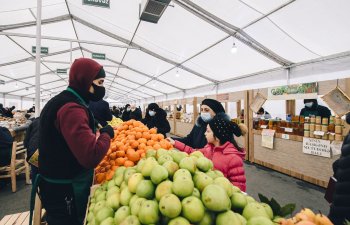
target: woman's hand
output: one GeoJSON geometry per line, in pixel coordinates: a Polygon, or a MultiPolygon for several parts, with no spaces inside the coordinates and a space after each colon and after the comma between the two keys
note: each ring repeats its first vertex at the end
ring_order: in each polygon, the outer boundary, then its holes
{"type": "Polygon", "coordinates": [[[171,143],[170,144],[174,145],[175,143],[175,142],[172,138],[169,137],[165,139],[167,140],[171,143]]]}

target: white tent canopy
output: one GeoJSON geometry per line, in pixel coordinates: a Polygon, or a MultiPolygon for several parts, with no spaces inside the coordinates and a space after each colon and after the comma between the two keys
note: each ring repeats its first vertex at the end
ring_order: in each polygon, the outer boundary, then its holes
{"type": "MultiPolygon", "coordinates": [[[[139,21],[139,0],[111,0],[109,8],[105,8],[83,5],[81,0],[44,0],[42,7],[41,47],[48,47],[49,52],[41,56],[40,81],[41,98],[47,100],[59,92],[65,89],[68,83],[68,74],[56,74],[56,69],[69,69],[72,60],[81,57],[91,58],[93,53],[102,53],[106,55],[106,60],[96,60],[105,67],[107,74],[106,85],[110,102],[143,102],[241,90],[266,87],[290,83],[297,83],[350,77],[350,0],[321,0],[317,1],[303,0],[271,0],[267,1],[251,0],[173,0],[167,8],[157,24],[139,21]],[[237,52],[232,55],[231,50],[233,43],[237,46],[237,52]]],[[[0,12],[0,80],[5,81],[0,86],[0,98],[15,96],[22,99],[35,99],[35,56],[31,47],[36,45],[36,0],[18,0],[6,1],[2,0],[0,12]]]]}

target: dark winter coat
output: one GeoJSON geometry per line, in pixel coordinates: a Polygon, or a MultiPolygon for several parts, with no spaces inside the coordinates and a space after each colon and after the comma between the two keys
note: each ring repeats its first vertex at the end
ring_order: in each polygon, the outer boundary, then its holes
{"type": "Polygon", "coordinates": [[[205,134],[207,127],[208,124],[204,122],[201,118],[202,117],[198,117],[197,121],[195,125],[191,131],[186,137],[182,138],[174,138],[174,140],[177,140],[181,142],[190,147],[195,149],[202,148],[207,144],[207,141],[204,134],[205,134]]]}
{"type": "Polygon", "coordinates": [[[39,127],[40,121],[39,117],[37,118],[34,119],[34,120],[29,126],[26,131],[26,135],[23,143],[25,148],[27,149],[27,157],[30,158],[34,152],[38,149],[39,141],[39,127]]]}
{"type": "Polygon", "coordinates": [[[341,157],[336,161],[335,161],[333,165],[334,175],[337,180],[335,187],[335,191],[333,195],[333,202],[330,208],[330,213],[329,217],[335,225],[343,225],[345,220],[345,219],[350,220],[350,134],[348,134],[343,143],[341,150],[341,157]]]}
{"type": "MultiPolygon", "coordinates": [[[[216,147],[212,144],[208,144],[203,148],[197,150],[202,152],[204,156],[212,161],[215,169],[219,170],[223,173],[226,178],[230,180],[232,184],[240,188],[241,191],[246,191],[246,179],[244,169],[243,161],[245,157],[245,152],[241,152],[236,149],[232,143],[226,142],[225,144],[216,147]]],[[[178,141],[175,141],[174,147],[189,154],[196,150],[178,141]]]]}
{"type": "Polygon", "coordinates": [[[314,100],[313,102],[313,106],[311,108],[305,107],[300,111],[300,116],[308,117],[312,115],[319,116],[321,116],[323,118],[329,118],[331,116],[331,112],[328,108],[324,106],[318,105],[317,100],[314,100]]]}
{"type": "Polygon", "coordinates": [[[156,113],[154,117],[149,116],[148,111],[149,110],[147,110],[145,118],[141,121],[150,129],[153,128],[157,128],[157,132],[164,135],[164,138],[169,131],[170,133],[170,125],[166,117],[167,116],[166,112],[163,109],[159,108],[156,111],[156,113]]]}
{"type": "Polygon", "coordinates": [[[109,103],[103,100],[101,100],[96,102],[90,101],[89,105],[89,109],[91,110],[94,116],[95,120],[97,120],[103,127],[107,125],[107,122],[112,120],[112,114],[109,108],[109,103]]]}
{"type": "Polygon", "coordinates": [[[140,109],[137,108],[133,111],[128,112],[130,113],[129,115],[130,119],[135,119],[133,120],[141,121],[142,119],[142,114],[140,109]]]}
{"type": "Polygon", "coordinates": [[[10,132],[7,128],[3,127],[0,127],[0,166],[5,166],[9,165],[11,161],[11,157],[13,140],[12,136],[10,132]]]}

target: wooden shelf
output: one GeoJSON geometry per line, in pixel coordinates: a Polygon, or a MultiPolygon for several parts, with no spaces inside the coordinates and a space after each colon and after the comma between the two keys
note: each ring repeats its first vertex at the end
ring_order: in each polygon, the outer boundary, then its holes
{"type": "MultiPolygon", "coordinates": [[[[289,140],[294,141],[303,142],[303,136],[293,135],[289,135],[289,140]]],[[[260,130],[253,130],[253,134],[261,135],[262,131],[260,130]]],[[[282,134],[280,133],[275,133],[275,138],[285,139],[283,138],[282,138],[282,134]]]]}

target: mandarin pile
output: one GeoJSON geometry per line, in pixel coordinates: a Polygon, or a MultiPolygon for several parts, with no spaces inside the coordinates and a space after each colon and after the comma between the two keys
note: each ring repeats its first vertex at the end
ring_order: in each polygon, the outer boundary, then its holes
{"type": "Polygon", "coordinates": [[[144,124],[139,121],[130,120],[125,122],[124,122],[117,127],[115,127],[115,135],[111,142],[110,148],[106,155],[100,163],[95,169],[95,183],[101,183],[106,180],[108,181],[112,179],[114,175],[114,171],[120,166],[131,167],[135,165],[141,158],[145,158],[147,150],[154,150],[163,149],[168,150],[172,148],[172,145],[166,140],[162,134],[157,134],[157,130],[153,128],[149,130],[144,124]]]}

